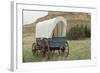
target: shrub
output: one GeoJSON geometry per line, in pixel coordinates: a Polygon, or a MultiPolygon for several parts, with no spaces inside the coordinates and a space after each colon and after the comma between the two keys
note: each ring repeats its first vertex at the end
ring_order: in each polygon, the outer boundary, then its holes
{"type": "Polygon", "coordinates": [[[88,29],[86,25],[85,27],[85,36],[87,37],[91,37],[91,32],[89,28],[88,29]]]}
{"type": "Polygon", "coordinates": [[[70,40],[74,40],[83,39],[88,37],[89,38],[91,34],[90,33],[90,29],[86,27],[88,26],[86,26],[84,27],[83,25],[79,26],[78,25],[74,27],[73,27],[69,30],[67,34],[67,38],[70,40]]]}

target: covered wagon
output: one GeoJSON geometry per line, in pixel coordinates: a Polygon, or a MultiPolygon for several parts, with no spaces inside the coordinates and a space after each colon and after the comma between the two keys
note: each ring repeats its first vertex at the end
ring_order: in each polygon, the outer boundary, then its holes
{"type": "Polygon", "coordinates": [[[40,53],[46,54],[47,53],[48,54],[52,52],[53,51],[58,50],[59,54],[61,53],[65,53],[67,57],[69,53],[69,48],[67,40],[66,31],[67,27],[67,23],[65,18],[61,16],[59,16],[48,20],[47,20],[40,22],[39,21],[36,25],[36,37],[35,35],[36,39],[36,44],[35,42],[32,46],[32,49],[33,53],[38,52],[42,52],[40,53]]]}

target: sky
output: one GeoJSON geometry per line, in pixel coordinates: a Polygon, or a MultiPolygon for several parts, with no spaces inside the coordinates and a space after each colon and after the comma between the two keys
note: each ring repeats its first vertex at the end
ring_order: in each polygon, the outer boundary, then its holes
{"type": "Polygon", "coordinates": [[[27,24],[33,23],[39,18],[47,15],[49,13],[45,11],[34,11],[24,10],[23,13],[23,23],[24,25],[27,24]]]}

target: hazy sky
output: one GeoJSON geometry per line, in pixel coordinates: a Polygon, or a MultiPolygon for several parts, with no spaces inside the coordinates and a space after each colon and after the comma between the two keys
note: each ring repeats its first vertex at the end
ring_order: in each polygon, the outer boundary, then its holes
{"type": "Polygon", "coordinates": [[[48,13],[49,12],[41,11],[23,11],[23,24],[26,25],[24,24],[29,24],[34,22],[39,18],[47,15],[48,13]]]}

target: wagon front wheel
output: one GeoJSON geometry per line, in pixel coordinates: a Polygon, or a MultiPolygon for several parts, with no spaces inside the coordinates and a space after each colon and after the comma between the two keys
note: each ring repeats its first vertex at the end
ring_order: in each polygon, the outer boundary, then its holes
{"type": "Polygon", "coordinates": [[[36,43],[33,43],[32,46],[32,52],[34,56],[35,54],[38,55],[39,53],[39,45],[38,47],[36,43]]]}
{"type": "Polygon", "coordinates": [[[36,52],[36,43],[33,43],[32,46],[32,50],[33,56],[36,52]]]}

